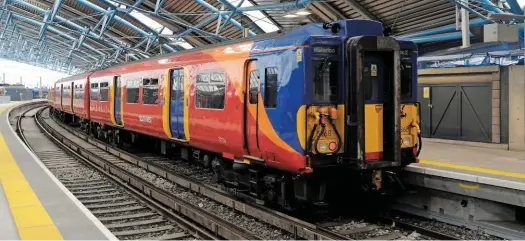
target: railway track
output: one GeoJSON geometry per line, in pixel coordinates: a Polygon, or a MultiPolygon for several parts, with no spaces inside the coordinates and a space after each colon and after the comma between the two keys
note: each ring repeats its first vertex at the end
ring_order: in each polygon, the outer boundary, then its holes
{"type": "MultiPolygon", "coordinates": [[[[263,207],[259,207],[244,203],[237,200],[233,197],[214,186],[207,184],[210,176],[200,168],[196,167],[193,171],[187,172],[183,174],[175,171],[174,161],[162,156],[140,153],[132,154],[123,150],[114,148],[103,142],[93,138],[79,131],[72,127],[59,122],[54,123],[66,130],[69,137],[71,135],[77,137],[76,141],[82,141],[98,148],[98,151],[104,151],[106,156],[109,152],[113,157],[119,157],[121,160],[154,174],[176,185],[178,185],[229,207],[243,214],[251,216],[290,233],[292,239],[361,239],[366,238],[387,240],[388,239],[402,239],[418,237],[420,239],[445,239],[449,240],[458,238],[451,235],[444,234],[398,220],[396,221],[384,217],[381,221],[387,225],[380,225],[360,222],[362,227],[355,227],[351,228],[347,227],[343,224],[336,226],[332,226],[325,224],[314,224],[303,221],[263,207]],[[345,231],[340,231],[342,227],[345,231]]],[[[96,152],[97,151],[91,148],[92,152],[96,152]]],[[[355,220],[349,223],[356,223],[355,220]]]]}
{"type": "MultiPolygon", "coordinates": [[[[36,117],[40,114],[45,107],[39,107],[21,112],[16,122],[16,129],[20,137],[26,144],[40,159],[44,164],[72,193],[82,203],[119,239],[123,240],[136,239],[151,239],[160,240],[183,239],[221,239],[225,237],[207,229],[176,214],[171,210],[157,203],[153,202],[150,198],[131,188],[126,187],[126,183],[115,178],[112,174],[81,157],[72,155],[75,151],[60,146],[60,142],[54,138],[52,143],[36,117]]],[[[247,238],[251,239],[258,238],[244,231],[236,230],[225,236],[235,238],[247,238]]],[[[105,154],[106,161],[113,166],[122,161],[105,154]]],[[[91,148],[93,152],[98,148],[91,148]]]]}

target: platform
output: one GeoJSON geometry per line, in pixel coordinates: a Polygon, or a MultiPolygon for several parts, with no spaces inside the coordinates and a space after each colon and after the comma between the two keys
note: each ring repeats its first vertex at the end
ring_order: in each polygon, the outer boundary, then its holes
{"type": "Polygon", "coordinates": [[[420,155],[420,162],[412,164],[405,169],[410,172],[406,180],[409,183],[417,186],[484,199],[517,206],[525,207],[525,153],[498,149],[496,145],[494,148],[450,144],[428,141],[423,144],[423,149],[420,155]]]}
{"type": "Polygon", "coordinates": [[[431,142],[429,141],[423,144],[423,149],[420,155],[420,163],[411,166],[420,167],[434,168],[474,175],[483,176],[525,183],[525,152],[510,151],[498,149],[496,146],[493,148],[489,146],[485,147],[480,147],[431,142]]]}
{"type": "Polygon", "coordinates": [[[41,240],[45,239],[60,240],[64,239],[103,240],[117,240],[114,236],[66,189],[38,159],[20,140],[10,125],[8,119],[8,113],[11,108],[25,102],[13,102],[9,104],[0,104],[0,212],[0,239],[16,240],[21,239],[41,240]]]}

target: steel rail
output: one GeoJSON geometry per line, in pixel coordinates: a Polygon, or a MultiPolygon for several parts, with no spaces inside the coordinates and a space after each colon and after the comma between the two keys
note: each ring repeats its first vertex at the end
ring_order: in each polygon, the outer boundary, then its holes
{"type": "Polygon", "coordinates": [[[348,239],[348,237],[318,226],[265,207],[255,206],[249,204],[238,200],[231,195],[217,188],[200,182],[190,177],[170,171],[160,165],[144,160],[137,156],[120,149],[112,147],[108,144],[80,132],[56,120],[56,123],[77,137],[95,146],[128,162],[166,179],[176,184],[229,207],[239,212],[252,217],[288,232],[294,235],[294,239],[321,240],[337,240],[348,239]]]}
{"type": "Polygon", "coordinates": [[[86,164],[100,172],[119,185],[159,211],[188,231],[199,237],[208,240],[217,240],[222,238],[232,240],[259,240],[260,238],[243,229],[239,228],[204,210],[177,197],[147,182],[147,181],[104,159],[68,139],[63,135],[42,120],[40,116],[42,111],[47,108],[42,108],[34,117],[39,128],[55,143],[66,151],[86,164]]]}

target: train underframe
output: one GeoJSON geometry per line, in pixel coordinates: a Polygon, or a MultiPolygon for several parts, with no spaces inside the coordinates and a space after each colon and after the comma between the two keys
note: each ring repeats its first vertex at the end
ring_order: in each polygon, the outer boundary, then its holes
{"type": "Polygon", "coordinates": [[[103,125],[59,111],[53,111],[56,118],[67,124],[75,126],[87,133],[116,147],[121,148],[125,143],[141,150],[161,154],[171,158],[179,158],[200,165],[213,171],[215,182],[220,183],[224,189],[243,199],[263,205],[276,206],[289,210],[313,206],[320,207],[336,204],[344,204],[349,201],[355,200],[357,195],[361,200],[364,195],[378,197],[390,195],[404,189],[403,184],[399,181],[398,174],[402,171],[401,167],[386,168],[374,170],[357,170],[355,166],[334,163],[314,168],[314,172],[301,175],[285,172],[252,162],[251,164],[226,159],[215,153],[194,148],[190,146],[181,145],[149,136],[103,125]]]}

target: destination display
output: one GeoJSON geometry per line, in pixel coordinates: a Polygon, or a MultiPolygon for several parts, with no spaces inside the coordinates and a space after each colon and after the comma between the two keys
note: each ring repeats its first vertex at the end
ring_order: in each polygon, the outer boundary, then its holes
{"type": "Polygon", "coordinates": [[[336,46],[315,46],[312,48],[313,54],[328,55],[337,55],[338,53],[338,47],[336,46]]]}

